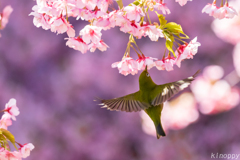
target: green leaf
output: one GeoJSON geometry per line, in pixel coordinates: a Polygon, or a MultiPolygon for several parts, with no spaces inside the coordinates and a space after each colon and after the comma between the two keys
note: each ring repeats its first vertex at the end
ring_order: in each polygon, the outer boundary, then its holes
{"type": "Polygon", "coordinates": [[[166,30],[162,30],[164,31],[162,32],[166,40],[174,42],[175,40],[174,41],[174,36],[167,31],[166,30]]]}
{"type": "Polygon", "coordinates": [[[166,18],[161,14],[157,14],[159,13],[155,11],[155,12],[157,15],[159,19],[160,25],[160,29],[163,29],[165,25],[167,22],[168,21],[164,19],[166,18]]]}
{"type": "Polygon", "coordinates": [[[172,48],[173,44],[173,42],[168,40],[166,40],[166,46],[168,50],[172,52],[175,57],[175,54],[172,48]]]}
{"type": "Polygon", "coordinates": [[[189,38],[185,33],[183,34],[184,36],[185,37],[181,36],[179,35],[181,34],[174,34],[181,39],[189,39],[189,38]]]}
{"type": "Polygon", "coordinates": [[[184,33],[182,29],[181,25],[178,24],[174,22],[170,22],[166,24],[165,27],[167,30],[173,33],[175,32],[176,33],[184,33]]]}
{"type": "Polygon", "coordinates": [[[16,149],[17,151],[18,149],[15,144],[15,139],[12,133],[9,131],[2,128],[0,129],[2,133],[2,135],[3,135],[13,144],[16,149]]]}
{"type": "Polygon", "coordinates": [[[121,10],[123,7],[123,5],[122,0],[116,0],[117,3],[121,10]]]}
{"type": "Polygon", "coordinates": [[[183,31],[181,25],[178,24],[174,22],[170,22],[165,25],[165,30],[166,30],[175,35],[181,39],[189,39],[189,38],[183,31]],[[180,36],[181,34],[185,36],[184,37],[180,36]]]}
{"type": "Polygon", "coordinates": [[[6,148],[4,149],[9,150],[9,145],[6,138],[5,139],[4,135],[0,134],[0,139],[1,147],[6,148]]]}
{"type": "Polygon", "coordinates": [[[166,39],[166,44],[165,44],[168,50],[172,52],[175,57],[175,54],[172,48],[173,44],[174,40],[175,42],[174,36],[166,31],[163,31],[163,33],[166,39]]]}
{"type": "Polygon", "coordinates": [[[139,0],[137,0],[132,3],[133,4],[137,6],[141,3],[139,3],[139,0]]]}

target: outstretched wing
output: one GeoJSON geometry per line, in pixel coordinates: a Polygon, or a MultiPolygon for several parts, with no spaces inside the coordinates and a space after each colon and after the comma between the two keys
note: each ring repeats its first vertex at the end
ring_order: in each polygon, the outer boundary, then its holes
{"type": "Polygon", "coordinates": [[[162,85],[158,85],[154,90],[155,94],[152,95],[158,95],[154,97],[151,103],[154,106],[158,105],[165,102],[166,101],[172,97],[177,93],[190,85],[190,84],[199,73],[200,71],[199,69],[194,75],[185,79],[170,83],[169,83],[162,85]]]}
{"type": "Polygon", "coordinates": [[[106,100],[101,99],[102,104],[99,104],[104,106],[100,108],[106,108],[112,111],[113,110],[119,111],[134,112],[132,111],[136,112],[142,110],[144,110],[150,107],[150,105],[144,102],[139,101],[140,93],[139,91],[122,97],[106,100]]]}

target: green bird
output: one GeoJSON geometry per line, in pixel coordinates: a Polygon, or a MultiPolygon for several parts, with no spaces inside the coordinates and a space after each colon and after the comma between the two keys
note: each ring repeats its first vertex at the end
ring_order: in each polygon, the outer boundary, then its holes
{"type": "Polygon", "coordinates": [[[198,71],[192,76],[182,80],[170,83],[159,85],[155,84],[149,74],[147,70],[147,65],[145,69],[142,73],[139,78],[139,91],[136,92],[122,97],[107,100],[101,99],[101,104],[99,104],[104,106],[101,108],[106,108],[112,111],[114,110],[117,111],[135,112],[143,110],[146,112],[153,122],[155,126],[156,130],[157,139],[158,139],[162,136],[166,136],[161,124],[161,112],[163,108],[163,103],[172,97],[177,93],[185,88],[189,86],[189,85],[194,79],[200,71],[201,70],[198,71]]]}

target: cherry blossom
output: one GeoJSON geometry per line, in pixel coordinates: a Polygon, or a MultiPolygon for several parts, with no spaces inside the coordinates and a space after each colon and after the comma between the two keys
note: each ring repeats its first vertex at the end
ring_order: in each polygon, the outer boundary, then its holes
{"type": "Polygon", "coordinates": [[[30,151],[31,151],[35,148],[33,144],[31,143],[27,143],[29,144],[25,144],[20,147],[20,150],[19,148],[22,158],[25,158],[29,156],[30,155],[30,151]]]}
{"type": "MultiPolygon", "coordinates": [[[[32,8],[34,10],[29,14],[34,16],[34,25],[38,27],[42,26],[45,29],[51,29],[52,32],[62,33],[66,32],[70,38],[75,36],[75,31],[70,23],[66,20],[67,16],[77,17],[77,21],[80,17],[83,20],[94,20],[91,25],[86,25],[79,33],[85,43],[89,45],[88,49],[93,52],[97,47],[101,50],[106,50],[107,46],[100,42],[101,38],[101,31],[102,29],[106,30],[119,25],[121,31],[127,33],[131,34],[139,39],[143,36],[149,36],[150,40],[157,41],[159,37],[164,37],[162,30],[158,28],[154,25],[147,26],[145,22],[138,23],[141,17],[145,15],[143,11],[140,7],[133,4],[130,6],[123,7],[122,9],[106,13],[108,4],[113,2],[110,0],[90,0],[68,1],[62,1],[38,0],[36,5],[32,8]]],[[[165,5],[162,0],[158,0],[154,3],[155,7],[163,11],[163,13],[170,13],[169,9],[165,5]]],[[[74,39],[69,39],[67,45],[72,48],[76,48],[76,45],[72,44],[74,39]]],[[[83,49],[84,52],[87,49],[83,49]]]]}
{"type": "Polygon", "coordinates": [[[17,106],[16,105],[16,100],[12,98],[9,101],[5,106],[5,110],[2,111],[5,111],[0,121],[0,128],[2,133],[5,137],[7,141],[4,140],[3,138],[1,141],[1,146],[5,146],[0,148],[0,159],[3,160],[20,160],[29,156],[30,155],[30,151],[34,149],[34,148],[33,144],[30,143],[23,145],[20,144],[15,141],[15,136],[13,136],[11,132],[7,131],[6,131],[8,126],[12,125],[11,117],[14,120],[16,120],[15,116],[19,115],[20,112],[19,111],[17,106]],[[6,142],[9,141],[12,143],[13,143],[15,148],[16,148],[15,144],[18,144],[20,147],[19,151],[17,151],[11,152],[9,147],[8,146],[8,142],[6,142]]]}
{"type": "Polygon", "coordinates": [[[129,74],[130,74],[134,75],[138,73],[138,65],[137,61],[135,61],[132,57],[126,56],[128,57],[125,57],[121,60],[123,61],[113,63],[112,66],[112,68],[116,68],[116,66],[119,70],[119,74],[120,73],[126,76],[129,74]]]}
{"type": "Polygon", "coordinates": [[[238,15],[237,11],[232,7],[227,5],[229,4],[227,3],[222,7],[220,7],[217,11],[216,9],[215,14],[216,18],[220,19],[227,18],[233,18],[236,14],[236,16],[238,15]]]}
{"type": "MultiPolygon", "coordinates": [[[[240,53],[239,55],[240,51],[240,43],[239,43],[235,46],[233,54],[233,61],[235,69],[237,73],[238,77],[240,77],[240,68],[239,63],[240,65],[240,53]]],[[[238,83],[238,80],[237,81],[238,83]]]]}
{"type": "Polygon", "coordinates": [[[143,55],[138,57],[140,58],[136,60],[138,64],[138,70],[144,70],[147,64],[148,69],[150,69],[155,66],[154,60],[158,60],[155,58],[150,57],[146,57],[143,55]]]}
{"type": "MultiPolygon", "coordinates": [[[[123,32],[127,33],[127,32],[131,31],[133,26],[132,25],[132,22],[127,19],[126,16],[118,16],[116,20],[116,25],[119,26],[120,26],[120,30],[123,32]]],[[[135,27],[136,29],[137,27],[138,26],[135,27]]]]}
{"type": "Polygon", "coordinates": [[[159,60],[155,61],[155,65],[158,70],[165,70],[169,71],[173,70],[173,66],[176,64],[180,69],[181,65],[181,61],[185,59],[188,59],[193,58],[194,55],[198,52],[198,48],[201,44],[198,42],[197,41],[197,37],[196,37],[188,43],[179,46],[177,50],[175,51],[176,59],[175,57],[171,57],[170,55],[166,57],[161,60],[159,60]]]}
{"type": "Polygon", "coordinates": [[[165,58],[164,61],[165,68],[168,72],[169,71],[173,70],[173,67],[175,63],[175,57],[173,57],[169,56],[165,58]]]}
{"type": "Polygon", "coordinates": [[[190,41],[190,43],[179,46],[179,47],[175,52],[176,57],[177,55],[176,63],[179,68],[181,65],[181,61],[185,59],[189,59],[192,58],[193,60],[193,56],[198,52],[198,47],[202,45],[198,42],[197,41],[197,37],[194,38],[194,39],[190,41]]]}
{"type": "Polygon", "coordinates": [[[136,23],[132,22],[130,26],[131,26],[130,29],[129,33],[131,34],[139,39],[141,39],[141,38],[144,34],[142,31],[139,23],[136,23]]]}
{"type": "Polygon", "coordinates": [[[6,111],[5,114],[9,114],[13,120],[16,120],[15,116],[19,115],[20,112],[19,111],[18,107],[16,105],[16,100],[12,98],[13,99],[8,100],[10,101],[5,105],[5,110],[3,111],[6,111]]]}
{"type": "Polygon", "coordinates": [[[155,61],[155,65],[158,70],[165,70],[169,71],[173,70],[173,66],[176,64],[179,68],[181,65],[181,61],[185,59],[189,59],[194,57],[192,56],[196,54],[198,50],[198,46],[200,46],[200,44],[201,43],[197,42],[197,37],[190,41],[190,43],[189,44],[185,44],[178,47],[177,51],[175,52],[176,58],[171,56],[170,55],[166,57],[161,60],[159,60],[155,61]]]}
{"type": "Polygon", "coordinates": [[[96,26],[86,25],[80,32],[79,34],[81,35],[84,42],[88,43],[92,42],[94,43],[98,43],[101,39],[102,34],[101,31],[102,29],[101,28],[96,26]]]}
{"type": "Polygon", "coordinates": [[[175,52],[176,57],[177,55],[176,61],[177,62],[175,62],[178,67],[180,68],[181,66],[181,61],[187,58],[187,57],[188,56],[183,54],[184,50],[185,49],[187,45],[185,44],[182,45],[181,44],[175,52]]]}
{"type": "Polygon", "coordinates": [[[155,61],[155,65],[158,70],[164,70],[166,69],[168,71],[174,70],[173,69],[174,64],[175,66],[176,59],[175,57],[171,57],[170,55],[166,57],[161,60],[159,60],[155,61]]]}
{"type": "Polygon", "coordinates": [[[182,54],[187,56],[185,57],[188,59],[192,58],[193,60],[193,56],[198,52],[198,47],[202,45],[198,42],[197,41],[197,37],[194,38],[194,39],[190,41],[190,42],[185,48],[182,54]]]}
{"type": "Polygon", "coordinates": [[[110,19],[108,14],[107,16],[103,16],[96,19],[93,23],[93,25],[100,27],[102,27],[103,30],[106,30],[111,28],[111,24],[110,19]]]}
{"type": "Polygon", "coordinates": [[[106,13],[108,9],[109,4],[112,4],[113,2],[113,0],[100,0],[102,1],[98,1],[97,6],[102,12],[106,13]]]}
{"type": "Polygon", "coordinates": [[[94,10],[97,5],[97,0],[82,0],[83,4],[85,4],[85,7],[90,10],[94,10]]]}
{"type": "Polygon", "coordinates": [[[237,88],[231,87],[227,81],[220,78],[224,75],[223,70],[220,66],[207,66],[203,71],[203,75],[198,77],[192,82],[191,87],[197,101],[200,105],[199,109],[202,113],[207,114],[212,114],[221,112],[229,110],[233,108],[238,105],[240,101],[239,92],[237,88]]]}
{"type": "Polygon", "coordinates": [[[45,14],[41,14],[36,12],[32,12],[28,15],[32,15],[34,16],[33,21],[34,25],[39,28],[40,27],[41,27],[46,30],[50,29],[51,27],[49,21],[50,21],[50,17],[49,16],[45,14]]]}
{"type": "Polygon", "coordinates": [[[165,106],[162,111],[162,120],[163,126],[166,130],[171,129],[181,129],[186,127],[190,124],[194,122],[198,119],[199,115],[197,108],[196,101],[192,93],[186,92],[185,92],[175,99],[164,104],[165,106]]]}
{"type": "MultiPolygon", "coordinates": [[[[156,58],[141,56],[139,54],[139,59],[136,60],[136,61],[138,65],[138,70],[143,70],[147,64],[149,70],[150,69],[155,66],[159,70],[165,70],[169,71],[173,70],[173,66],[176,64],[179,68],[181,65],[181,61],[185,59],[189,59],[194,57],[193,56],[197,53],[198,49],[198,46],[202,45],[198,42],[197,41],[197,37],[194,38],[194,39],[187,44],[187,43],[183,45],[179,46],[178,50],[175,52],[176,56],[176,57],[169,55],[161,60],[157,60],[156,58]]],[[[114,63],[112,66],[114,69],[116,66],[116,63],[120,63],[118,62],[114,63]],[[113,67],[114,65],[115,67],[113,67]]],[[[125,75],[125,72],[121,73],[125,75]]],[[[136,70],[134,73],[137,72],[136,70]]],[[[128,71],[127,73],[129,74],[128,71]]],[[[120,66],[119,68],[121,68],[120,66]]]]}
{"type": "Polygon", "coordinates": [[[76,8],[81,9],[82,9],[86,6],[85,5],[82,0],[77,0],[76,3],[76,8]]]}
{"type": "Polygon", "coordinates": [[[66,0],[62,0],[64,1],[53,1],[52,5],[50,5],[46,4],[49,6],[50,10],[54,11],[56,14],[57,12],[56,16],[60,14],[66,15],[67,14],[71,15],[72,13],[71,14],[72,10],[76,7],[76,1],[66,0]]]}
{"type": "Polygon", "coordinates": [[[145,35],[146,36],[147,36],[153,41],[157,41],[159,37],[164,37],[164,36],[161,29],[158,28],[154,25],[150,25],[144,24],[143,26],[142,24],[142,29],[145,35]]]}
{"type": "Polygon", "coordinates": [[[104,11],[103,13],[100,9],[96,9],[92,12],[92,16],[95,18],[96,18],[100,17],[104,15],[104,11]]]}
{"type": "Polygon", "coordinates": [[[135,21],[130,21],[125,15],[121,15],[124,14],[120,11],[113,14],[116,14],[111,17],[115,17],[115,21],[114,25],[119,26],[121,31],[125,33],[129,33],[134,35],[136,37],[140,39],[144,34],[143,29],[140,25],[140,23],[136,23],[135,21]]]}
{"type": "Polygon", "coordinates": [[[66,45],[73,49],[81,51],[82,53],[86,53],[88,49],[88,45],[84,42],[82,38],[79,37],[75,38],[64,38],[69,40],[66,42],[66,45]]]}
{"type": "Polygon", "coordinates": [[[4,114],[1,119],[0,122],[0,128],[6,129],[7,131],[7,127],[11,125],[12,125],[11,116],[8,114],[4,114]]]}
{"type": "MultiPolygon", "coordinates": [[[[95,26],[101,27],[103,30],[107,30],[116,26],[116,21],[118,21],[124,18],[123,17],[124,12],[121,10],[116,10],[111,12],[110,13],[97,18],[95,20],[93,23],[94,27],[95,26]]],[[[125,18],[124,20],[126,20],[125,18]]],[[[120,26],[119,24],[118,26],[120,26]]]]}
{"type": "Polygon", "coordinates": [[[177,2],[182,6],[186,4],[188,2],[186,1],[191,1],[193,0],[176,0],[176,2],[177,2]]]}
{"type": "Polygon", "coordinates": [[[166,3],[164,3],[160,0],[157,0],[156,4],[154,6],[155,9],[160,10],[164,13],[162,14],[170,14],[171,13],[169,9],[168,8],[167,6],[166,8],[166,3]]]}
{"type": "Polygon", "coordinates": [[[68,36],[70,37],[74,37],[75,35],[75,31],[72,26],[73,25],[69,24],[65,18],[61,16],[61,17],[56,18],[52,18],[49,23],[51,24],[51,31],[53,32],[57,32],[58,34],[61,33],[67,32],[68,36]]]}
{"type": "Polygon", "coordinates": [[[216,13],[214,13],[218,10],[218,6],[217,8],[216,3],[211,3],[213,4],[208,4],[202,9],[202,13],[204,13],[204,12],[208,14],[210,15],[208,16],[212,16],[216,18],[216,14],[215,16],[216,13]]]}
{"type": "Polygon", "coordinates": [[[147,6],[148,6],[151,11],[154,11],[154,6],[156,3],[156,1],[154,0],[146,0],[145,2],[147,6]]]}
{"type": "Polygon", "coordinates": [[[101,40],[97,43],[93,43],[92,41],[91,45],[90,43],[88,47],[92,53],[93,52],[98,48],[100,51],[106,51],[107,49],[108,47],[109,49],[109,46],[101,40]]]}
{"type": "Polygon", "coordinates": [[[28,14],[34,16],[33,21],[33,22],[36,27],[41,27],[41,25],[43,29],[47,30],[51,28],[50,22],[50,18],[51,20],[52,16],[54,16],[58,15],[57,11],[54,9],[53,11],[52,7],[47,6],[46,3],[38,1],[37,0],[37,5],[33,6],[32,9],[35,12],[30,12],[32,13],[28,14]]]}
{"type": "Polygon", "coordinates": [[[36,12],[41,14],[45,14],[51,17],[60,17],[58,16],[62,14],[66,14],[65,12],[66,8],[63,9],[65,10],[62,10],[63,8],[64,2],[62,2],[63,5],[62,5],[56,2],[57,1],[52,2],[48,1],[49,2],[41,1],[37,1],[37,5],[35,5],[32,9],[36,12]]]}
{"type": "MultiPolygon", "coordinates": [[[[231,43],[235,45],[236,44],[240,41],[240,34],[235,34],[239,32],[240,32],[240,17],[235,15],[233,19],[220,19],[222,20],[215,19],[212,24],[212,28],[216,35],[224,41],[231,43]]],[[[235,7],[239,13],[240,9],[240,1],[230,1],[230,3],[229,4],[235,7]]]]}
{"type": "Polygon", "coordinates": [[[228,2],[226,2],[224,6],[218,7],[216,5],[216,1],[215,1],[211,4],[209,4],[205,6],[202,10],[202,13],[204,13],[204,12],[215,18],[221,19],[225,18],[230,19],[228,18],[232,18],[236,15],[237,16],[238,14],[236,10],[232,7],[228,5],[228,2]]]}
{"type": "Polygon", "coordinates": [[[81,17],[81,20],[90,20],[94,18],[92,11],[86,9],[83,9],[79,10],[79,14],[78,14],[77,19],[78,21],[81,17]]]}
{"type": "Polygon", "coordinates": [[[4,8],[2,13],[0,13],[0,29],[4,29],[6,25],[8,22],[9,17],[13,10],[11,6],[9,5],[4,8]]]}
{"type": "Polygon", "coordinates": [[[203,74],[204,78],[205,78],[210,81],[213,81],[214,82],[219,80],[223,77],[224,73],[224,72],[223,68],[217,65],[210,65],[212,66],[207,66],[204,70],[203,74]]]}
{"type": "Polygon", "coordinates": [[[126,10],[126,16],[130,21],[134,21],[133,20],[137,22],[140,20],[141,16],[145,16],[144,12],[142,10],[139,6],[131,5],[133,6],[128,6],[123,9],[125,12],[126,10]]]}
{"type": "Polygon", "coordinates": [[[158,70],[165,70],[165,64],[163,60],[157,60],[156,62],[155,60],[155,65],[158,70]]]}
{"type": "Polygon", "coordinates": [[[122,10],[116,10],[111,12],[107,15],[103,16],[103,18],[107,18],[108,19],[110,23],[108,28],[112,28],[116,26],[116,22],[118,19],[119,17],[121,19],[123,17],[124,13],[122,10]]]}
{"type": "Polygon", "coordinates": [[[0,153],[0,159],[3,160],[21,160],[22,158],[21,157],[21,153],[16,151],[12,152],[9,151],[4,149],[5,148],[1,148],[0,153]]]}
{"type": "MultiPolygon", "coordinates": [[[[45,29],[51,29],[52,32],[57,32],[57,34],[67,32],[69,38],[64,38],[67,39],[66,45],[85,54],[89,50],[93,53],[97,48],[104,52],[108,47],[101,38],[102,35],[101,30],[107,30],[116,26],[120,26],[120,31],[130,34],[139,39],[147,36],[153,41],[156,41],[160,38],[164,38],[163,30],[155,23],[149,25],[150,21],[146,22],[143,19],[139,22],[142,17],[146,16],[143,10],[148,4],[151,11],[154,8],[160,10],[165,14],[169,14],[170,12],[163,0],[147,0],[144,6],[132,4],[117,10],[108,11],[108,6],[113,0],[77,0],[79,1],[69,0],[60,1],[52,0],[37,0],[37,4],[32,8],[33,12],[29,14],[34,16],[34,24],[38,27],[42,26],[45,29]],[[80,19],[89,21],[91,23],[85,26],[79,33],[79,37],[75,38],[75,31],[67,19],[71,16],[80,19]]],[[[173,67],[176,63],[180,68],[180,64],[183,59],[193,58],[197,51],[197,47],[201,45],[194,39],[189,44],[185,44],[179,47],[179,50],[176,57],[168,56],[161,60],[159,60],[149,57],[140,57],[136,62],[132,59],[128,61],[122,60],[121,62],[115,62],[112,66],[118,67],[120,73],[127,75],[130,73],[135,74],[140,70],[144,69],[147,64],[149,69],[155,66],[160,70],[165,70],[169,71],[173,70],[173,67]],[[139,67],[134,67],[136,63],[139,67]]],[[[189,0],[176,0],[180,5],[184,5],[189,0]]],[[[129,57],[124,57],[128,60],[129,57]]]]}
{"type": "Polygon", "coordinates": [[[234,44],[237,44],[240,40],[240,34],[234,34],[237,33],[240,31],[240,18],[238,17],[236,17],[231,20],[229,19],[223,19],[221,20],[215,19],[212,24],[212,28],[216,35],[224,41],[234,44]]]}

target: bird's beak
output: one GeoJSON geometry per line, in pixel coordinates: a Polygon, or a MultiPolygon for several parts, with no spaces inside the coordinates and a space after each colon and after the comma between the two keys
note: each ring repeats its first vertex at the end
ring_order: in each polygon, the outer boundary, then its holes
{"type": "Polygon", "coordinates": [[[145,71],[147,71],[147,66],[146,64],[145,71]]]}

